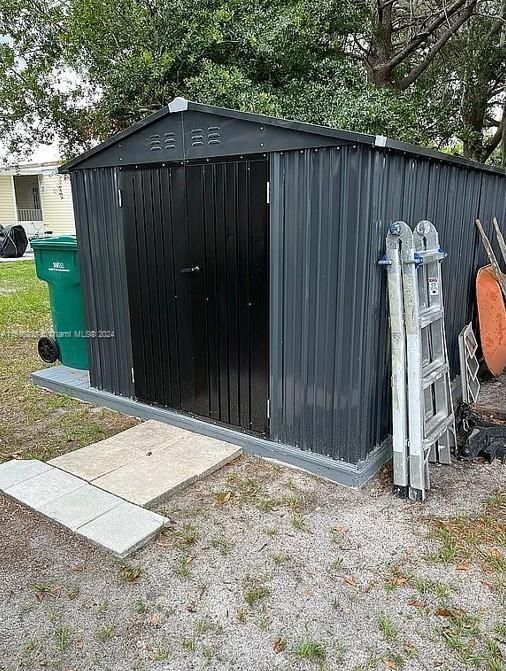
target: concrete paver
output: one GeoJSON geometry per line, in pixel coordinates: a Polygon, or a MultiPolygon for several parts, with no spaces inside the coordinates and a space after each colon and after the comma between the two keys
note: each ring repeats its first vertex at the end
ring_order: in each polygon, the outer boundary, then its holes
{"type": "Polygon", "coordinates": [[[149,540],[155,532],[167,523],[166,518],[128,502],[63,471],[35,460],[11,460],[7,468],[0,468],[4,482],[17,484],[0,489],[3,493],[30,508],[119,556],[123,557],[149,540]]]}
{"type": "Polygon", "coordinates": [[[52,459],[49,463],[67,472],[71,473],[88,481],[92,481],[145,456],[165,448],[182,437],[187,431],[164,423],[151,420],[139,424],[121,433],[104,440],[80,449],[52,459]]]}
{"type": "Polygon", "coordinates": [[[121,557],[125,556],[143,544],[167,522],[165,518],[143,508],[165,496],[176,492],[195,481],[215,471],[240,455],[242,451],[238,446],[152,420],[140,424],[108,439],[51,460],[48,464],[34,460],[26,461],[19,460],[0,465],[0,491],[35,510],[43,515],[121,557]]]}
{"type": "Polygon", "coordinates": [[[127,502],[125,502],[76,530],[76,533],[97,544],[106,547],[119,557],[124,557],[142,545],[167,523],[167,519],[157,514],[127,502]]]}
{"type": "Polygon", "coordinates": [[[38,460],[18,460],[14,459],[0,464],[0,492],[23,481],[40,474],[50,468],[47,464],[38,460]]]}
{"type": "Polygon", "coordinates": [[[83,486],[69,493],[57,498],[42,506],[39,510],[42,514],[74,531],[112,509],[124,503],[122,499],[85,483],[83,486]]]}
{"type": "Polygon", "coordinates": [[[94,485],[141,506],[148,506],[166,495],[174,493],[195,481],[215,471],[241,454],[241,448],[231,444],[204,436],[185,431],[185,436],[170,446],[152,453],[151,456],[145,456],[93,481],[94,485]]]}
{"type": "Polygon", "coordinates": [[[46,504],[55,499],[84,486],[86,483],[79,478],[54,468],[50,468],[37,475],[4,490],[5,494],[36,510],[40,510],[46,504]]]}

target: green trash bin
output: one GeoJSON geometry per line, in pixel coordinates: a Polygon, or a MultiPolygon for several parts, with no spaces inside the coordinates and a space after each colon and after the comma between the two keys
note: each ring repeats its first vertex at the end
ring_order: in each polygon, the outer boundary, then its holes
{"type": "Polygon", "coordinates": [[[76,235],[63,235],[31,239],[31,245],[33,249],[37,276],[48,283],[51,312],[55,338],[41,337],[38,344],[39,353],[44,362],[51,363],[59,359],[64,365],[79,369],[88,369],[88,354],[83,299],[81,290],[76,235]]]}

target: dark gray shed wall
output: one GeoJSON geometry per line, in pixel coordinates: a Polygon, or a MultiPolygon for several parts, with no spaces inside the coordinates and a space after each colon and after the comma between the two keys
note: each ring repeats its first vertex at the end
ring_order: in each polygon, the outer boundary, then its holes
{"type": "Polygon", "coordinates": [[[383,254],[387,226],[396,219],[405,219],[411,226],[421,219],[431,219],[440,232],[441,245],[450,255],[443,265],[447,336],[453,376],[458,373],[457,333],[474,315],[474,271],[485,262],[473,222],[478,215],[490,226],[491,216],[506,221],[506,177],[365,146],[305,150],[272,154],[271,177],[272,298],[271,305],[271,388],[272,400],[271,439],[352,463],[362,460],[390,431],[389,339],[385,272],[376,263],[383,254]]]}
{"type": "Polygon", "coordinates": [[[79,244],[80,269],[84,288],[85,306],[88,330],[96,332],[96,336],[89,339],[90,382],[93,387],[128,397],[133,397],[131,339],[123,231],[118,204],[118,190],[119,168],[102,168],[100,169],[76,170],[71,172],[71,180],[76,226],[79,244]],[[109,331],[114,333],[114,337],[106,337],[109,331]]]}
{"type": "MultiPolygon", "coordinates": [[[[474,270],[486,262],[473,225],[478,214],[489,229],[492,216],[506,222],[506,177],[360,145],[275,153],[271,155],[271,440],[355,464],[362,460],[390,433],[389,347],[385,273],[376,263],[384,251],[385,232],[390,222],[402,217],[412,225],[424,217],[433,220],[441,235],[441,245],[450,253],[443,265],[448,338],[453,374],[458,372],[457,334],[474,314],[474,270]]],[[[119,167],[70,171],[89,330],[114,330],[115,338],[90,338],[91,386],[123,396],[133,398],[131,342],[123,234],[118,203],[119,167]]]]}

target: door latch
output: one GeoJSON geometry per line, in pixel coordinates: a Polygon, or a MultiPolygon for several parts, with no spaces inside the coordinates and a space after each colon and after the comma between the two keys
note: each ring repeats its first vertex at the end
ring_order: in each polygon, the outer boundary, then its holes
{"type": "Polygon", "coordinates": [[[199,266],[192,266],[194,267],[189,267],[183,268],[179,271],[182,273],[196,273],[200,272],[200,270],[199,266]]]}

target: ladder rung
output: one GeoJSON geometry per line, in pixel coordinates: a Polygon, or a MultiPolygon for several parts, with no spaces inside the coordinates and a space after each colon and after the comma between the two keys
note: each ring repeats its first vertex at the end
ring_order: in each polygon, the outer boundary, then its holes
{"type": "Polygon", "coordinates": [[[422,388],[426,389],[433,384],[445,374],[448,372],[449,368],[448,364],[445,360],[437,359],[425,365],[422,369],[422,388]]]}
{"type": "Polygon", "coordinates": [[[444,259],[446,255],[438,249],[430,249],[432,250],[418,251],[416,253],[421,260],[424,265],[433,262],[438,261],[444,259]]]}
{"type": "Polygon", "coordinates": [[[426,436],[424,439],[424,449],[427,450],[440,438],[442,434],[452,426],[454,422],[454,416],[452,412],[450,415],[443,415],[438,412],[426,425],[426,436]]]}
{"type": "Polygon", "coordinates": [[[439,306],[435,306],[420,311],[420,328],[424,328],[429,325],[443,318],[444,314],[444,310],[439,306]]]}

